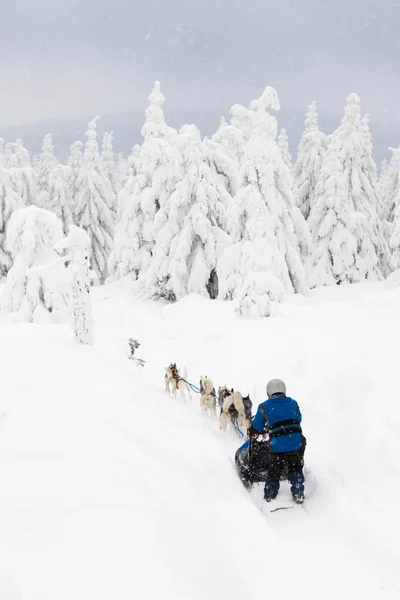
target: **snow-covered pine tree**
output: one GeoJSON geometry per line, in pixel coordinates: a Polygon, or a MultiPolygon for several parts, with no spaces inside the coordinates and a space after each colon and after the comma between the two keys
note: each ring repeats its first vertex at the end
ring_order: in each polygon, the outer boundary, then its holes
{"type": "Polygon", "coordinates": [[[396,269],[400,269],[400,147],[396,150],[392,150],[393,154],[391,162],[388,170],[387,193],[386,199],[387,203],[385,207],[387,216],[387,220],[390,225],[389,231],[390,233],[390,247],[393,251],[393,261],[396,269]]]}
{"type": "Polygon", "coordinates": [[[390,262],[388,247],[377,214],[377,202],[375,173],[371,163],[365,129],[360,116],[359,98],[355,93],[348,97],[345,113],[340,126],[332,135],[324,166],[317,184],[314,203],[308,220],[314,243],[312,267],[309,282],[311,286],[348,283],[382,279],[387,274],[390,262]]]}
{"type": "Polygon", "coordinates": [[[8,222],[13,212],[22,207],[22,202],[20,196],[16,193],[9,176],[9,172],[1,163],[4,159],[4,155],[1,155],[0,169],[0,278],[6,275],[12,264],[11,254],[6,247],[6,230],[8,222]]]}
{"type": "Polygon", "coordinates": [[[206,138],[204,142],[209,148],[212,165],[216,177],[220,183],[226,190],[230,197],[236,195],[239,170],[237,163],[229,155],[225,150],[223,146],[212,140],[206,138]]]}
{"type": "MultiPolygon", "coordinates": [[[[122,152],[119,152],[117,157],[116,172],[118,183],[119,193],[125,186],[128,179],[129,173],[128,158],[125,157],[122,152]]],[[[117,212],[119,216],[118,208],[117,207],[117,212]]],[[[118,207],[119,207],[119,202],[117,202],[118,207]]]]}
{"type": "Polygon", "coordinates": [[[69,262],[68,271],[71,284],[71,302],[73,322],[73,327],[76,339],[81,343],[91,345],[93,341],[93,324],[90,294],[90,263],[91,241],[88,235],[84,230],[73,225],[71,225],[68,232],[68,236],[55,245],[58,252],[68,249],[64,260],[69,262]]]}
{"type": "Polygon", "coordinates": [[[392,155],[391,161],[382,175],[380,182],[380,188],[382,208],[383,228],[389,244],[394,231],[395,212],[397,211],[398,197],[400,193],[400,147],[396,149],[390,148],[392,155]]]}
{"type": "Polygon", "coordinates": [[[243,139],[242,153],[238,148],[239,165],[241,166],[244,158],[243,153],[244,145],[249,141],[254,129],[254,112],[241,105],[235,104],[230,108],[230,126],[238,131],[235,135],[234,130],[230,130],[229,135],[233,136],[233,140],[237,139],[238,140],[243,139]]]}
{"type": "Polygon", "coordinates": [[[7,227],[6,240],[7,249],[11,254],[13,261],[13,266],[9,271],[4,289],[0,299],[0,311],[2,315],[10,315],[13,320],[28,322],[60,322],[68,319],[68,311],[65,294],[59,289],[59,281],[63,278],[65,269],[54,249],[54,245],[62,238],[62,224],[54,213],[32,206],[15,211],[11,216],[7,227]]]}
{"type": "Polygon", "coordinates": [[[54,150],[51,133],[44,137],[38,166],[37,185],[37,192],[36,205],[41,208],[45,208],[47,210],[52,210],[50,206],[50,201],[49,194],[51,173],[57,164],[57,160],[54,155],[53,150],[54,150]]]}
{"type": "Polygon", "coordinates": [[[293,168],[293,190],[296,206],[299,207],[305,219],[308,219],[311,206],[314,202],[315,190],[321,171],[324,161],[328,144],[328,137],[318,129],[318,116],[316,103],[312,102],[308,109],[305,122],[305,129],[299,144],[297,158],[293,168]]]}
{"type": "Polygon", "coordinates": [[[120,194],[121,218],[117,226],[113,252],[110,258],[110,272],[114,272],[118,278],[131,273],[135,279],[144,274],[150,266],[153,251],[157,236],[166,221],[169,211],[169,199],[177,184],[182,178],[182,157],[175,145],[170,142],[173,137],[170,128],[166,125],[162,107],[165,100],[160,88],[160,84],[157,80],[149,97],[149,105],[146,111],[146,118],[142,131],[144,141],[137,158],[134,147],[131,166],[132,172],[124,190],[120,194]]]}
{"type": "Polygon", "coordinates": [[[218,292],[218,283],[216,270],[218,257],[229,242],[229,236],[225,233],[226,225],[226,213],[225,206],[230,200],[224,187],[219,183],[213,168],[213,161],[208,145],[201,141],[200,131],[193,125],[186,125],[181,129],[178,142],[184,161],[184,175],[170,199],[168,218],[158,236],[151,266],[146,277],[146,283],[155,297],[162,297],[172,300],[180,299],[190,293],[195,293],[216,299],[218,292]]]}
{"type": "Polygon", "coordinates": [[[287,134],[286,129],[282,128],[279,133],[277,140],[277,143],[282,155],[283,162],[286,165],[290,172],[292,172],[292,158],[290,152],[288,138],[287,134]]]}
{"type": "Polygon", "coordinates": [[[381,179],[384,174],[385,174],[389,167],[389,163],[386,156],[382,159],[381,164],[381,165],[379,173],[379,179],[381,179]]]}
{"type": "Polygon", "coordinates": [[[92,268],[99,278],[100,283],[104,282],[107,275],[107,263],[111,252],[114,233],[113,217],[110,208],[113,202],[113,194],[110,183],[106,179],[102,171],[97,140],[97,118],[90,122],[86,133],[87,139],[85,146],[83,164],[80,168],[76,182],[76,221],[79,227],[83,228],[88,234],[92,244],[91,257],[92,268]]]}
{"type": "Polygon", "coordinates": [[[117,214],[119,222],[124,214],[127,207],[134,192],[134,187],[139,169],[141,146],[137,144],[133,147],[131,155],[127,158],[127,169],[126,180],[121,188],[121,190],[118,195],[118,212],[117,214]]]}
{"type": "Polygon", "coordinates": [[[78,192],[77,181],[84,163],[83,150],[83,142],[77,141],[70,146],[70,152],[68,162],[68,178],[67,176],[68,183],[69,197],[71,198],[73,217],[74,215],[74,223],[77,224],[77,200],[76,200],[78,192]]]}
{"type": "Polygon", "coordinates": [[[228,215],[228,229],[233,239],[233,245],[225,250],[218,264],[218,274],[220,285],[220,298],[229,300],[236,299],[238,313],[247,316],[269,316],[275,303],[283,301],[285,293],[309,293],[300,256],[300,244],[307,248],[309,233],[305,222],[299,210],[295,207],[291,187],[291,177],[276,141],[277,131],[277,120],[268,113],[268,109],[279,110],[279,102],[275,89],[267,87],[259,99],[251,103],[248,120],[252,122],[253,131],[245,148],[245,159],[240,173],[239,190],[232,202],[228,215]]]}
{"type": "Polygon", "coordinates": [[[110,183],[113,194],[113,202],[110,208],[115,217],[119,209],[118,208],[117,196],[120,190],[119,176],[118,175],[115,162],[115,157],[113,147],[113,132],[106,132],[103,137],[102,146],[101,161],[102,171],[104,175],[110,183]]]}
{"type": "Polygon", "coordinates": [[[370,123],[369,115],[367,113],[361,120],[362,131],[363,135],[363,147],[364,169],[367,174],[372,193],[372,197],[376,199],[376,210],[379,223],[382,218],[383,211],[382,200],[379,187],[378,180],[377,166],[373,157],[373,146],[369,123],[370,123]]]}
{"type": "Polygon", "coordinates": [[[70,193],[70,181],[71,171],[70,167],[58,164],[53,169],[50,175],[49,186],[48,201],[47,199],[46,209],[56,214],[63,224],[63,230],[66,235],[68,233],[70,225],[74,223],[73,204],[70,193]]]}
{"type": "Polygon", "coordinates": [[[216,168],[220,175],[230,195],[233,196],[236,194],[240,167],[243,161],[244,151],[244,134],[242,130],[233,125],[228,125],[222,116],[220,125],[217,131],[212,137],[210,144],[216,168]]]}
{"type": "Polygon", "coordinates": [[[5,146],[4,152],[3,165],[6,168],[8,168],[10,159],[13,156],[15,144],[11,142],[8,142],[5,146]]]}
{"type": "Polygon", "coordinates": [[[19,195],[24,206],[35,205],[37,193],[37,176],[36,171],[30,166],[30,155],[23,145],[22,140],[18,139],[14,145],[7,145],[6,151],[7,159],[7,165],[9,170],[9,174],[15,193],[19,195]],[[10,155],[10,149],[12,149],[12,153],[10,155]]]}
{"type": "MultiPolygon", "coordinates": [[[[389,184],[390,172],[390,164],[385,156],[382,161],[379,173],[378,184],[378,191],[379,199],[380,211],[378,215],[384,222],[386,218],[387,195],[387,192],[389,184]]],[[[386,236],[386,227],[385,223],[383,225],[385,234],[386,236]]]]}

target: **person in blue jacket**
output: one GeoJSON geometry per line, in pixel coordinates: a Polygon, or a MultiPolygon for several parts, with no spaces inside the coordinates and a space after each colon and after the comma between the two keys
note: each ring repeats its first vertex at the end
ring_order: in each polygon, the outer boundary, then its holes
{"type": "Polygon", "coordinates": [[[257,437],[265,428],[269,435],[268,478],[265,483],[264,498],[268,502],[276,498],[279,490],[281,474],[287,469],[293,498],[296,503],[302,503],[304,499],[304,478],[303,469],[306,440],[302,433],[301,423],[302,417],[298,404],[295,400],[287,396],[285,383],[278,379],[272,379],[267,385],[268,400],[260,404],[249,431],[249,438],[257,437]]]}

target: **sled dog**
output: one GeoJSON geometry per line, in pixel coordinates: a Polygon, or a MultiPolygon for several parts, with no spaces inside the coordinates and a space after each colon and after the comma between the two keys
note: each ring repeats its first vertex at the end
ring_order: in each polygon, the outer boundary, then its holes
{"type": "Polygon", "coordinates": [[[225,431],[227,426],[228,422],[237,422],[240,429],[245,431],[250,425],[251,421],[251,410],[252,404],[249,396],[243,397],[241,393],[232,389],[229,391],[225,386],[219,389],[219,394],[221,410],[220,419],[220,429],[225,431]]]}
{"type": "Polygon", "coordinates": [[[216,399],[215,390],[211,379],[207,377],[201,377],[200,382],[200,391],[201,395],[200,400],[200,406],[204,413],[209,413],[216,419],[216,399]]]}
{"type": "Polygon", "coordinates": [[[187,380],[187,370],[185,366],[184,377],[182,378],[176,365],[176,363],[171,363],[169,367],[165,367],[165,391],[174,394],[175,397],[178,390],[179,391],[183,400],[186,401],[186,391],[191,399],[191,394],[189,384],[184,380],[187,380]]]}

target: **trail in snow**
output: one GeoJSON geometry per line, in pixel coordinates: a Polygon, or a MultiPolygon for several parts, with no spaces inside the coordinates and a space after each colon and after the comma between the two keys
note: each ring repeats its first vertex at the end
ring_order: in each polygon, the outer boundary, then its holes
{"type": "MultiPolygon", "coordinates": [[[[154,303],[131,306],[117,285],[96,291],[96,341],[94,349],[77,347],[66,327],[3,326],[0,341],[0,357],[3,371],[1,408],[8,412],[0,430],[0,600],[65,600],[153,598],[258,598],[265,593],[284,599],[301,598],[399,598],[400,579],[397,572],[399,540],[395,505],[389,492],[398,493],[399,470],[392,452],[398,450],[397,426],[400,413],[394,395],[396,349],[387,345],[400,334],[395,317],[399,298],[377,286],[353,286],[358,289],[323,291],[308,301],[295,297],[279,316],[259,323],[234,318],[229,305],[192,297],[169,307],[154,303]],[[173,360],[189,368],[189,379],[197,385],[200,375],[209,375],[217,386],[225,384],[249,393],[257,403],[264,399],[264,385],[271,376],[283,377],[302,407],[308,444],[306,456],[308,495],[304,508],[263,515],[260,511],[261,489],[245,492],[230,462],[240,441],[219,431],[218,424],[200,414],[197,395],[186,405],[163,392],[163,367],[173,360]],[[146,366],[141,370],[126,358],[128,337],[139,339],[146,366]],[[371,469],[375,487],[383,494],[371,493],[371,469]],[[382,429],[382,437],[376,438],[377,420],[382,429]],[[375,410],[377,387],[381,411],[375,410]]],[[[281,495],[289,494],[283,482],[281,495]]]]}

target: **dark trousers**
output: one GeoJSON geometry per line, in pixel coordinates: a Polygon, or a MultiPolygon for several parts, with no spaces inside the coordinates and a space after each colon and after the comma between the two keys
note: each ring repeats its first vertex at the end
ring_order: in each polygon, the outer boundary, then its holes
{"type": "Polygon", "coordinates": [[[279,488],[281,478],[285,475],[291,484],[291,491],[293,495],[304,494],[304,476],[303,472],[304,460],[304,454],[306,446],[306,438],[302,435],[302,446],[298,451],[277,453],[271,448],[269,441],[268,479],[265,484],[264,496],[268,499],[274,499],[277,495],[279,488]]]}

